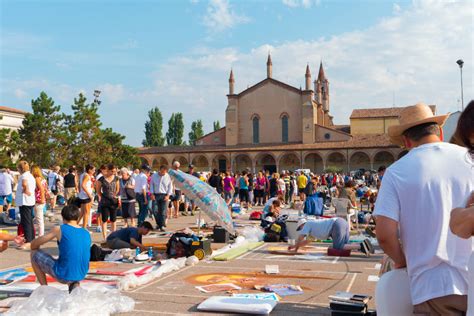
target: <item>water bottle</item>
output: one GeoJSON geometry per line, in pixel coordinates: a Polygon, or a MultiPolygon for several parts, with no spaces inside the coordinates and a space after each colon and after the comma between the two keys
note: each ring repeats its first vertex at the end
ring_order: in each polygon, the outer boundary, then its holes
{"type": "Polygon", "coordinates": [[[140,249],[138,246],[136,249],[136,258],[140,253],[140,249]]]}
{"type": "Polygon", "coordinates": [[[153,248],[151,247],[149,247],[148,252],[148,256],[151,260],[153,257],[153,248]]]}

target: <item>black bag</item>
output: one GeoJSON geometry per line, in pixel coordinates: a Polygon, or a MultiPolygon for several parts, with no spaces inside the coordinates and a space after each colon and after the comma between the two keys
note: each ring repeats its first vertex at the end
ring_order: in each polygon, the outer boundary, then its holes
{"type": "Polygon", "coordinates": [[[176,233],[174,233],[170,238],[167,244],[166,254],[171,258],[184,257],[188,257],[194,254],[191,251],[191,245],[188,245],[184,243],[180,240],[181,237],[188,238],[192,238],[192,235],[180,232],[176,233]]]}
{"type": "Polygon", "coordinates": [[[130,188],[125,188],[125,192],[127,197],[127,200],[134,200],[136,197],[136,191],[135,193],[134,189],[130,188]]]}

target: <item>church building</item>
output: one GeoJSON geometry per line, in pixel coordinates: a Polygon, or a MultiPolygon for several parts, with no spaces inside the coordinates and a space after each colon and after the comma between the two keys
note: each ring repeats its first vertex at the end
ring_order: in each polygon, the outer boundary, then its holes
{"type": "MultiPolygon", "coordinates": [[[[275,171],[305,169],[320,173],[329,167],[335,167],[345,171],[350,171],[360,169],[376,169],[382,165],[389,165],[397,159],[403,150],[391,143],[386,133],[389,126],[398,123],[398,116],[403,107],[364,109],[354,109],[350,118],[350,125],[335,125],[330,110],[330,86],[321,61],[317,77],[313,82],[309,65],[306,66],[304,89],[294,87],[272,77],[273,64],[269,54],[266,65],[266,78],[241,92],[236,92],[234,86],[236,78],[230,70],[225,126],[198,139],[195,146],[174,146],[139,148],[139,155],[142,160],[155,168],[163,164],[169,165],[174,161],[179,161],[184,167],[191,163],[200,171],[207,171],[216,168],[222,171],[241,171],[248,168],[254,172],[262,170],[275,171]]],[[[436,106],[431,106],[434,113],[436,106]]]]}

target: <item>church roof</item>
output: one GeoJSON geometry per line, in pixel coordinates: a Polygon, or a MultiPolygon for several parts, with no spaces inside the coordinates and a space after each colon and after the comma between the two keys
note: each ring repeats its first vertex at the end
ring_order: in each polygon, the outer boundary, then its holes
{"type": "Polygon", "coordinates": [[[321,60],[318,76],[318,80],[321,81],[326,80],[326,79],[323,67],[322,61],[321,60]]]}
{"type": "Polygon", "coordinates": [[[311,144],[293,143],[257,144],[246,144],[231,146],[202,145],[200,146],[175,146],[153,147],[144,147],[138,148],[139,154],[143,155],[144,154],[188,153],[201,152],[227,152],[231,151],[236,152],[263,151],[286,151],[303,150],[307,151],[312,150],[330,150],[345,149],[384,148],[396,148],[399,147],[391,143],[387,134],[364,134],[362,135],[353,135],[351,139],[346,141],[332,141],[316,142],[311,144]]]}
{"type": "Polygon", "coordinates": [[[285,83],[272,78],[267,78],[263,80],[250,87],[236,95],[234,96],[240,97],[257,89],[262,86],[264,86],[267,82],[271,82],[281,87],[294,92],[297,93],[302,94],[303,92],[304,91],[285,83]]]}
{"type": "Polygon", "coordinates": [[[28,113],[28,112],[18,109],[4,106],[0,106],[0,111],[2,111],[11,113],[20,114],[24,115],[28,113]]]}
{"type": "MultiPolygon", "coordinates": [[[[394,117],[398,118],[401,112],[405,107],[392,107],[388,108],[381,108],[359,109],[354,109],[351,114],[350,119],[369,118],[375,118],[394,117]]],[[[436,114],[436,105],[429,105],[429,106],[433,112],[433,114],[436,114]]]]}

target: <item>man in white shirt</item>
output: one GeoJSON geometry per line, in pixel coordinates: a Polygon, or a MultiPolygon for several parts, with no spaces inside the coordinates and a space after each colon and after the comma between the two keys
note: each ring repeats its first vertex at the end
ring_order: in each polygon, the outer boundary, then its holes
{"type": "Polygon", "coordinates": [[[30,243],[34,238],[34,234],[33,217],[32,215],[35,204],[35,193],[36,183],[34,178],[30,172],[29,164],[25,161],[20,161],[18,164],[18,170],[21,174],[18,180],[18,183],[15,200],[15,204],[19,207],[21,222],[20,220],[20,225],[23,227],[26,244],[22,246],[26,249],[29,249],[30,243]]]}
{"type": "Polygon", "coordinates": [[[467,157],[467,149],[455,145],[442,142],[442,126],[449,115],[435,116],[426,104],[418,104],[407,108],[402,111],[399,119],[400,125],[389,127],[389,135],[394,143],[405,146],[409,150],[408,154],[390,166],[385,172],[376,203],[375,209],[377,236],[380,246],[393,260],[396,268],[407,268],[410,284],[411,296],[415,315],[464,315],[467,309],[468,274],[467,269],[469,257],[473,248],[471,240],[464,240],[454,235],[449,229],[450,212],[454,208],[465,205],[468,197],[474,188],[474,170],[467,157]]]}
{"type": "Polygon", "coordinates": [[[11,204],[12,200],[12,192],[14,180],[12,176],[9,174],[8,169],[0,167],[0,213],[4,210],[8,212],[10,204],[11,204]]]}
{"type": "Polygon", "coordinates": [[[159,172],[154,173],[151,178],[150,185],[150,191],[153,195],[151,197],[153,201],[153,214],[155,218],[157,224],[157,228],[161,231],[165,231],[164,228],[166,226],[167,204],[169,199],[173,192],[173,186],[171,178],[168,173],[168,167],[163,165],[159,168],[159,172]]]}
{"type": "Polygon", "coordinates": [[[148,201],[147,193],[148,191],[148,177],[150,173],[151,169],[148,165],[145,164],[141,166],[141,172],[135,178],[135,186],[134,190],[136,194],[136,199],[139,205],[138,226],[140,226],[145,220],[148,214],[148,207],[147,209],[148,201]]]}

